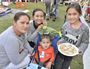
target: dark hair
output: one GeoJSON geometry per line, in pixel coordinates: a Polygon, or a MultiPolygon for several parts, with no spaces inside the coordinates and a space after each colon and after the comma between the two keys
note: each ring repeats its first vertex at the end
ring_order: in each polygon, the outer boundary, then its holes
{"type": "Polygon", "coordinates": [[[50,34],[42,34],[41,36],[41,40],[40,41],[42,41],[42,39],[47,38],[48,40],[49,38],[51,42],[51,38],[50,34]]]}
{"type": "Polygon", "coordinates": [[[27,14],[23,12],[20,12],[16,13],[14,17],[14,21],[17,22],[21,16],[27,16],[29,19],[30,21],[30,16],[27,14]]]}
{"type": "Polygon", "coordinates": [[[39,11],[43,12],[44,18],[46,17],[46,13],[41,9],[37,8],[38,9],[34,9],[32,13],[32,16],[36,15],[35,14],[35,12],[39,11]]]}
{"type": "Polygon", "coordinates": [[[77,3],[71,3],[68,7],[66,11],[67,12],[70,8],[74,8],[80,15],[82,15],[82,11],[80,5],[77,3]]]}

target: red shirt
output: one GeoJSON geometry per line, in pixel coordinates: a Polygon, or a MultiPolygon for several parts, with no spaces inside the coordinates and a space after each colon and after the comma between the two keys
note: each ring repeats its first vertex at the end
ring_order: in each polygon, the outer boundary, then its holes
{"type": "MultiPolygon", "coordinates": [[[[54,62],[55,57],[54,52],[54,51],[53,47],[50,46],[49,48],[44,50],[40,45],[38,48],[38,52],[39,51],[40,62],[42,62],[42,63],[48,60],[49,58],[50,60],[48,61],[53,62],[54,62]]],[[[37,54],[36,52],[35,57],[38,61],[38,54],[37,56],[38,53],[37,54]]]]}

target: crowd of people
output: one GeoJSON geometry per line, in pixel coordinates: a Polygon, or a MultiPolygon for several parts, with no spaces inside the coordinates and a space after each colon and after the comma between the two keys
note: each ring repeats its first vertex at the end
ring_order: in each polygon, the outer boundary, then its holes
{"type": "MultiPolygon", "coordinates": [[[[40,65],[46,68],[47,69],[68,69],[72,61],[73,57],[66,56],[59,52],[59,50],[56,54],[52,45],[51,38],[51,37],[50,33],[46,33],[41,34],[41,38],[39,43],[37,45],[38,35],[43,26],[47,25],[46,19],[50,17],[51,16],[46,13],[41,9],[38,8],[34,9],[32,13],[32,17],[30,18],[30,17],[27,13],[21,12],[16,13],[14,16],[12,25],[10,27],[0,34],[0,69],[27,69],[28,65],[28,64],[32,63],[31,60],[31,56],[35,57],[33,63],[36,64],[40,65]],[[35,50],[36,46],[38,46],[37,50],[34,53],[33,51],[35,50]],[[32,18],[32,21],[31,19],[32,18]]],[[[90,54],[89,47],[89,26],[88,28],[87,23],[84,18],[82,20],[82,10],[81,6],[77,3],[74,2],[69,5],[68,6],[66,10],[66,18],[64,22],[65,22],[60,30],[62,34],[61,40],[60,38],[57,43],[61,44],[64,43],[70,43],[74,45],[79,49],[79,54],[77,55],[83,56],[83,68],[85,69],[89,69],[89,52],[90,54]],[[70,37],[71,36],[73,37],[70,37]]]]}

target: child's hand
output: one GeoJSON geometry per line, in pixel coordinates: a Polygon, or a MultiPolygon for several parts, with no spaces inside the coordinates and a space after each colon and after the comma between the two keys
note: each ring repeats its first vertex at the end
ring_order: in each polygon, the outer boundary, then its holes
{"type": "Polygon", "coordinates": [[[46,66],[47,69],[51,69],[52,62],[48,62],[48,64],[46,66]]]}

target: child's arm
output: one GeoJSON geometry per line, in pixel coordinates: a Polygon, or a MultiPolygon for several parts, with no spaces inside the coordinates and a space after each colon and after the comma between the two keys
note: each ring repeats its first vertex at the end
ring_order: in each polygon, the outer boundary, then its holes
{"type": "Polygon", "coordinates": [[[46,66],[46,68],[51,69],[51,65],[53,64],[55,58],[54,51],[53,47],[51,47],[51,55],[52,53],[51,58],[50,60],[46,66]]]}
{"type": "Polygon", "coordinates": [[[48,62],[48,64],[46,66],[47,69],[51,69],[52,62],[48,62]]]}
{"type": "Polygon", "coordinates": [[[53,63],[55,58],[55,55],[53,47],[51,49],[51,53],[52,55],[50,61],[51,62],[53,63]]]}

